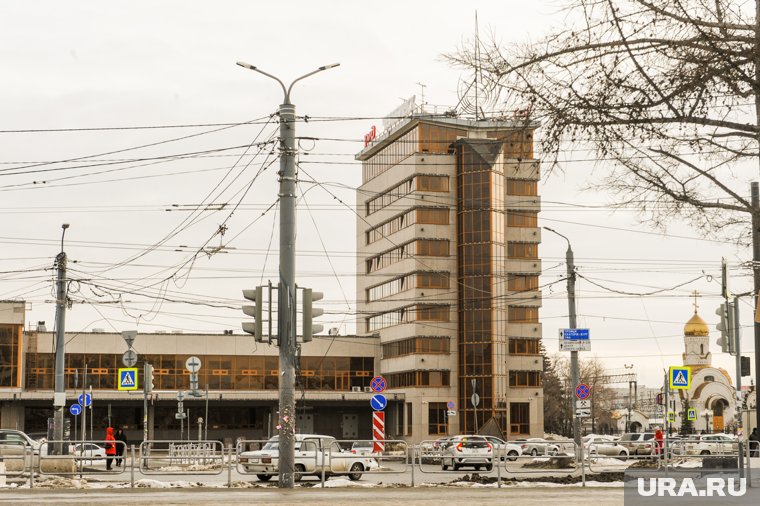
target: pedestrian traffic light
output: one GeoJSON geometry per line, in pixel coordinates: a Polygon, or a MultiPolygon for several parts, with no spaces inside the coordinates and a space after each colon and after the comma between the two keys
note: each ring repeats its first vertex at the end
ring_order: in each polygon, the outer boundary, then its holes
{"type": "Polygon", "coordinates": [[[252,290],[243,290],[244,297],[254,303],[253,305],[245,305],[241,308],[245,314],[254,318],[254,322],[242,322],[242,329],[247,333],[252,334],[257,342],[264,342],[263,333],[262,302],[263,304],[263,291],[261,285],[252,290]]]}
{"type": "Polygon", "coordinates": [[[154,386],[154,369],[151,364],[145,363],[144,368],[144,377],[143,381],[144,389],[145,394],[149,394],[152,393],[154,386]]]}
{"type": "Polygon", "coordinates": [[[312,339],[312,335],[321,332],[325,328],[321,324],[314,325],[312,321],[314,317],[318,317],[324,314],[323,308],[313,308],[312,302],[320,300],[324,297],[322,292],[315,292],[310,289],[305,288],[303,291],[303,313],[302,328],[303,326],[302,336],[303,342],[310,342],[312,339]]]}

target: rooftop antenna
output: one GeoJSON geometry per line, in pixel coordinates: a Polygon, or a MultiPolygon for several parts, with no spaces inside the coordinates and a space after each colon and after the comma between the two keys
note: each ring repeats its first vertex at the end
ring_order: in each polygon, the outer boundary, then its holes
{"type": "Polygon", "coordinates": [[[494,94],[483,86],[481,58],[481,46],[479,36],[479,27],[477,11],[475,11],[475,42],[473,54],[474,58],[474,75],[472,80],[468,81],[460,81],[459,88],[459,92],[460,100],[455,109],[460,109],[465,113],[473,113],[476,120],[485,119],[484,106],[490,109],[494,104],[494,94]]]}
{"type": "Polygon", "coordinates": [[[421,88],[421,106],[424,106],[425,104],[425,100],[424,89],[428,86],[420,82],[415,83],[421,88]]]}

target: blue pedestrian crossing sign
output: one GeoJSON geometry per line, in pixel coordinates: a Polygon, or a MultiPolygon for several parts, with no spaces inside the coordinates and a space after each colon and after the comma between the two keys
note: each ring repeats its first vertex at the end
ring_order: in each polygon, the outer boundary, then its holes
{"type": "Polygon", "coordinates": [[[675,390],[681,389],[684,390],[690,389],[691,385],[691,371],[689,366],[671,366],[669,369],[669,383],[670,389],[675,390]]]}
{"type": "Polygon", "coordinates": [[[689,408],[688,411],[687,416],[688,414],[688,420],[693,421],[697,419],[696,409],[694,408],[689,408]]]}
{"type": "Polygon", "coordinates": [[[118,371],[118,390],[122,391],[127,390],[138,390],[138,368],[119,368],[118,371]]]}
{"type": "Polygon", "coordinates": [[[69,409],[70,413],[74,416],[76,416],[80,415],[82,410],[82,406],[80,404],[76,403],[71,405],[69,409]]]}

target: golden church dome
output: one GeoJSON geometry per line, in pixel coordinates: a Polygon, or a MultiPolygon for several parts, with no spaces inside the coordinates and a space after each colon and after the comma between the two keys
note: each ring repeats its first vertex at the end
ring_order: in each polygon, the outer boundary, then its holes
{"type": "Polygon", "coordinates": [[[709,336],[709,328],[706,322],[695,312],[691,319],[685,324],[684,329],[684,336],[709,336]]]}

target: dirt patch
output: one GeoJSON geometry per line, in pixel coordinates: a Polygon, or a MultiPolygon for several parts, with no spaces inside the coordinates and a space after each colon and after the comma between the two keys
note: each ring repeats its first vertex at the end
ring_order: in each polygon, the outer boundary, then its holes
{"type": "MultiPolygon", "coordinates": [[[[547,476],[545,477],[507,478],[502,478],[502,483],[532,482],[553,483],[567,485],[583,482],[581,476],[547,476]]],[[[623,481],[624,472],[604,472],[596,474],[586,474],[586,481],[593,481],[607,483],[623,481]]],[[[477,473],[473,473],[472,475],[468,475],[452,480],[451,483],[457,483],[461,482],[470,483],[475,483],[485,485],[496,483],[498,479],[495,477],[481,475],[477,473]]]]}
{"type": "Polygon", "coordinates": [[[535,459],[525,463],[522,467],[530,469],[575,469],[576,467],[573,457],[552,457],[550,458],[545,458],[535,459]]]}

